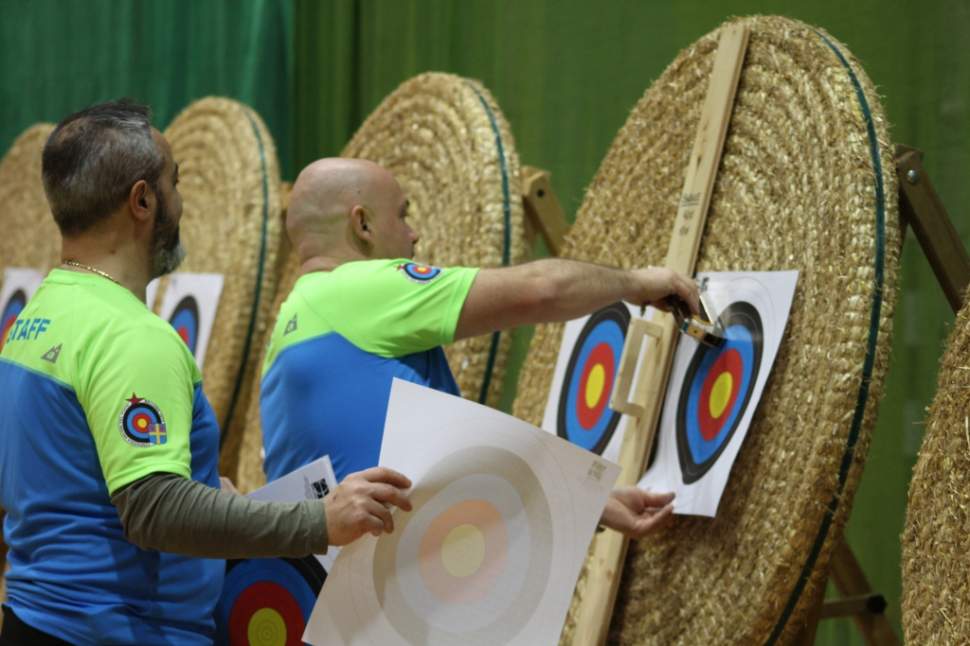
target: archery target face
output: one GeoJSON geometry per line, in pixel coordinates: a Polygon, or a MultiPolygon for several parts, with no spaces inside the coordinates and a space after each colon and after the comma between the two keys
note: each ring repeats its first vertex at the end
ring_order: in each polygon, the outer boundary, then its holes
{"type": "Polygon", "coordinates": [[[195,355],[198,343],[199,323],[199,314],[198,305],[193,295],[187,295],[180,300],[169,317],[169,322],[189,348],[191,352],[195,355]]]}
{"type": "Polygon", "coordinates": [[[682,334],[676,351],[657,437],[647,471],[639,485],[655,490],[676,492],[675,513],[714,516],[734,461],[749,427],[764,388],[787,322],[798,272],[759,272],[755,273],[712,273],[697,277],[707,279],[706,299],[712,304],[725,333],[726,341],[719,347],[706,346],[682,334]]]}
{"type": "Polygon", "coordinates": [[[435,639],[457,640],[475,633],[491,635],[502,642],[519,631],[531,617],[542,596],[549,571],[551,554],[542,546],[551,543],[551,513],[537,478],[527,463],[509,451],[491,447],[475,447],[453,455],[433,470],[443,484],[423,491],[414,497],[415,512],[401,517],[394,532],[379,539],[375,553],[374,586],[387,617],[398,634],[411,643],[422,643],[431,632],[435,639]],[[469,459],[482,465],[477,471],[467,469],[469,459]]]}
{"type": "Polygon", "coordinates": [[[583,448],[617,461],[625,425],[623,416],[609,407],[630,320],[635,315],[632,307],[619,302],[607,306],[587,317],[568,322],[565,327],[545,413],[542,427],[583,448]]]}
{"type": "Polygon", "coordinates": [[[171,275],[162,295],[159,311],[159,315],[170,323],[195,357],[198,365],[202,368],[215,317],[223,284],[223,275],[215,274],[176,273],[171,275]]]}
{"type": "Polygon", "coordinates": [[[699,343],[689,364],[679,397],[676,416],[676,438],[683,480],[688,484],[697,481],[709,470],[723,451],[737,428],[750,401],[761,364],[763,340],[763,328],[761,318],[755,306],[743,301],[730,303],[718,318],[725,332],[726,342],[716,349],[699,343]]]}
{"type": "Polygon", "coordinates": [[[243,646],[249,645],[270,646],[296,646],[302,643],[302,635],[316,599],[326,579],[326,572],[315,556],[310,556],[300,559],[252,559],[228,561],[222,595],[216,609],[218,643],[243,646]]]}
{"type": "Polygon", "coordinates": [[[0,314],[0,348],[1,350],[6,341],[8,335],[18,316],[26,304],[27,300],[25,292],[18,288],[3,305],[2,314],[0,314]]]}
{"type": "Polygon", "coordinates": [[[342,548],[312,616],[304,639],[313,643],[378,644],[476,645],[553,643],[561,631],[576,580],[595,526],[620,469],[593,454],[511,416],[467,400],[395,379],[388,406],[380,462],[411,477],[413,512],[394,511],[394,532],[364,538],[342,548]]]}
{"type": "Polygon", "coordinates": [[[17,318],[44,277],[35,270],[20,268],[7,268],[4,272],[3,288],[0,292],[0,349],[2,349],[17,318]]]}

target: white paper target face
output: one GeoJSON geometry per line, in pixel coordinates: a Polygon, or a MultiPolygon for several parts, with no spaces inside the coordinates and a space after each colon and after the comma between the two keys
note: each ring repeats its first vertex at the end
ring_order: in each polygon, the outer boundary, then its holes
{"type": "Polygon", "coordinates": [[[0,350],[11,333],[18,316],[43,280],[43,274],[36,270],[28,268],[21,268],[9,267],[4,269],[3,284],[0,290],[0,350]]]}
{"type": "Polygon", "coordinates": [[[311,617],[304,640],[313,644],[421,644],[440,645],[549,644],[557,642],[592,534],[619,471],[618,466],[513,417],[469,401],[395,379],[391,393],[379,463],[411,477],[413,512],[394,511],[394,533],[362,538],[341,550],[311,617]]]}
{"type": "Polygon", "coordinates": [[[169,321],[192,352],[200,369],[203,365],[224,281],[222,274],[176,273],[171,275],[168,287],[163,294],[159,314],[164,319],[169,321]]]}
{"type": "MultiPolygon", "coordinates": [[[[543,429],[614,462],[618,461],[624,435],[631,420],[608,406],[615,386],[628,328],[631,320],[640,317],[638,308],[619,302],[605,307],[590,315],[566,323],[543,418],[543,429]]],[[[657,311],[649,307],[643,319],[651,320],[657,311]]],[[[651,351],[652,343],[640,352],[651,351]]]]}
{"type": "Polygon", "coordinates": [[[675,354],[655,446],[640,486],[651,490],[676,492],[674,513],[710,516],[715,515],[732,466],[749,428],[776,356],[787,322],[797,280],[797,271],[780,272],[720,273],[698,274],[698,280],[707,279],[706,299],[725,329],[726,342],[715,348],[706,346],[685,335],[681,335],[675,354]]]}

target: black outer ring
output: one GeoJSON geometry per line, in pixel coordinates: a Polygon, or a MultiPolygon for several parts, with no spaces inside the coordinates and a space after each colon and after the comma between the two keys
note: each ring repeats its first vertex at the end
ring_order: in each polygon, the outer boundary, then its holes
{"type": "Polygon", "coordinates": [[[26,304],[27,300],[26,293],[21,289],[16,289],[7,301],[4,306],[4,311],[12,304],[19,302],[22,309],[26,304]]]}
{"type": "MultiPolygon", "coordinates": [[[[327,576],[326,571],[317,558],[312,555],[298,559],[288,558],[278,558],[273,560],[284,561],[298,572],[306,582],[314,593],[314,595],[319,595],[327,576]]],[[[250,559],[231,559],[226,561],[226,574],[227,578],[233,568],[239,564],[247,561],[250,559]]]]}
{"type": "Polygon", "coordinates": [[[194,341],[190,346],[190,350],[194,356],[198,341],[200,326],[200,319],[198,306],[196,298],[191,294],[183,297],[174,308],[169,319],[169,325],[173,324],[175,317],[184,310],[188,310],[195,321],[195,337],[194,341]]]}
{"type": "MultiPolygon", "coordinates": [[[[613,320],[620,326],[625,340],[631,318],[629,310],[623,302],[616,302],[597,311],[590,316],[577,338],[572,351],[564,376],[560,392],[558,407],[556,428],[558,436],[568,440],[569,438],[566,427],[568,392],[572,376],[585,341],[592,332],[594,328],[604,321],[613,320]]],[[[601,455],[610,441],[621,418],[621,413],[613,411],[611,419],[599,440],[591,449],[594,454],[601,455]]]]}
{"type": "MultiPolygon", "coordinates": [[[[684,484],[692,484],[704,476],[713,466],[730,441],[741,421],[743,413],[737,416],[717,450],[703,463],[698,464],[693,461],[686,435],[686,411],[690,388],[697,374],[699,367],[707,353],[717,350],[700,343],[689,365],[682,383],[678,402],[675,426],[677,450],[684,484]]],[[[738,301],[730,305],[722,311],[719,320],[725,330],[732,325],[741,324],[751,332],[754,358],[751,377],[748,389],[740,406],[741,411],[746,408],[750,400],[759,373],[763,347],[763,326],[761,318],[756,308],[748,302],[738,301]]]]}
{"type": "Polygon", "coordinates": [[[135,413],[136,407],[143,406],[151,411],[160,422],[163,420],[159,410],[154,406],[145,400],[136,404],[130,405],[124,412],[122,419],[122,430],[130,442],[141,445],[146,445],[151,444],[150,440],[144,440],[133,435],[129,430],[132,415],[135,413]]]}

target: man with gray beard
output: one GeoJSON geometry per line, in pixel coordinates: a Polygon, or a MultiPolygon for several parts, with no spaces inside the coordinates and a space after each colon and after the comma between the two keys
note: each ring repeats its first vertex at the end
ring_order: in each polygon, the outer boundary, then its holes
{"type": "Polygon", "coordinates": [[[177,188],[179,172],[167,140],[150,125],[148,108],[124,100],[92,106],[61,121],[48,139],[43,152],[43,181],[52,213],[62,234],[62,264],[51,271],[11,328],[0,356],[0,506],[7,512],[3,531],[10,565],[0,644],[208,644],[214,639],[213,610],[222,587],[224,558],[301,557],[347,543],[365,534],[392,531],[391,506],[409,509],[407,477],[388,469],[367,469],[348,478],[324,499],[290,504],[258,502],[221,488],[217,470],[219,432],[193,357],[176,332],[144,306],[145,288],[150,279],[175,269],[185,254],[178,236],[183,204],[177,188]]]}

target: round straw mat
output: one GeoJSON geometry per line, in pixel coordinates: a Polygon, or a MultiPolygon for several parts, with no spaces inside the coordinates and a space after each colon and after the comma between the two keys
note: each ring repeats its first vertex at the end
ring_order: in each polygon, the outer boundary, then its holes
{"type": "Polygon", "coordinates": [[[41,158],[44,145],[54,126],[46,123],[34,124],[20,135],[0,162],[0,200],[4,234],[0,239],[0,282],[2,282],[2,269],[6,267],[22,267],[33,268],[44,272],[59,262],[61,246],[60,235],[49,208],[44,192],[41,175],[41,158]]]}
{"type": "Polygon", "coordinates": [[[235,481],[237,488],[244,493],[249,493],[266,484],[266,478],[263,468],[263,446],[260,413],[260,377],[266,349],[270,339],[277,314],[301,274],[298,254],[294,253],[285,235],[279,259],[279,281],[275,300],[273,304],[270,324],[263,335],[258,354],[259,361],[257,365],[255,376],[251,383],[246,422],[243,432],[235,481]]]}
{"type": "Polygon", "coordinates": [[[902,617],[906,642],[914,644],[965,644],[970,634],[970,495],[970,304],[965,304],[958,315],[940,366],[937,394],[929,410],[926,432],[910,485],[906,524],[902,538],[902,617]]]}
{"type": "MultiPolygon", "coordinates": [[[[520,167],[509,126],[489,92],[479,82],[444,73],[425,73],[403,83],[378,106],[344,149],[343,156],[364,158],[377,162],[393,173],[410,199],[411,222],[420,235],[416,256],[423,262],[441,266],[458,265],[488,267],[514,264],[525,259],[528,251],[524,235],[524,217],[520,189],[520,167]]],[[[497,334],[460,341],[444,348],[463,396],[485,403],[496,404],[501,395],[510,338],[509,333],[497,334]]]]}
{"type": "Polygon", "coordinates": [[[180,169],[180,191],[183,198],[182,238],[189,254],[179,271],[222,273],[224,284],[203,369],[204,389],[223,431],[223,473],[233,473],[258,354],[255,350],[269,320],[278,276],[275,270],[280,241],[281,215],[279,166],[273,141],[261,118],[249,107],[225,98],[204,98],[188,106],[164,131],[180,169]]]}
{"type": "MultiPolygon", "coordinates": [[[[840,537],[862,467],[888,360],[900,241],[893,162],[884,115],[869,79],[845,47],[823,31],[779,16],[741,19],[751,28],[750,42],[697,265],[697,271],[799,270],[800,275],[787,331],[750,430],[733,469],[715,519],[677,517],[670,528],[631,545],[612,623],[611,639],[627,643],[770,643],[788,639],[802,620],[808,601],[827,569],[831,550],[840,537]]],[[[717,45],[717,30],[682,51],[634,108],[594,178],[566,241],[563,256],[628,267],[663,263],[717,45]]],[[[562,334],[561,324],[539,328],[522,371],[515,414],[536,424],[541,419],[562,334]]],[[[575,604],[564,633],[571,635],[575,604]]],[[[586,580],[581,576],[576,598],[581,598],[586,580]]]]}

